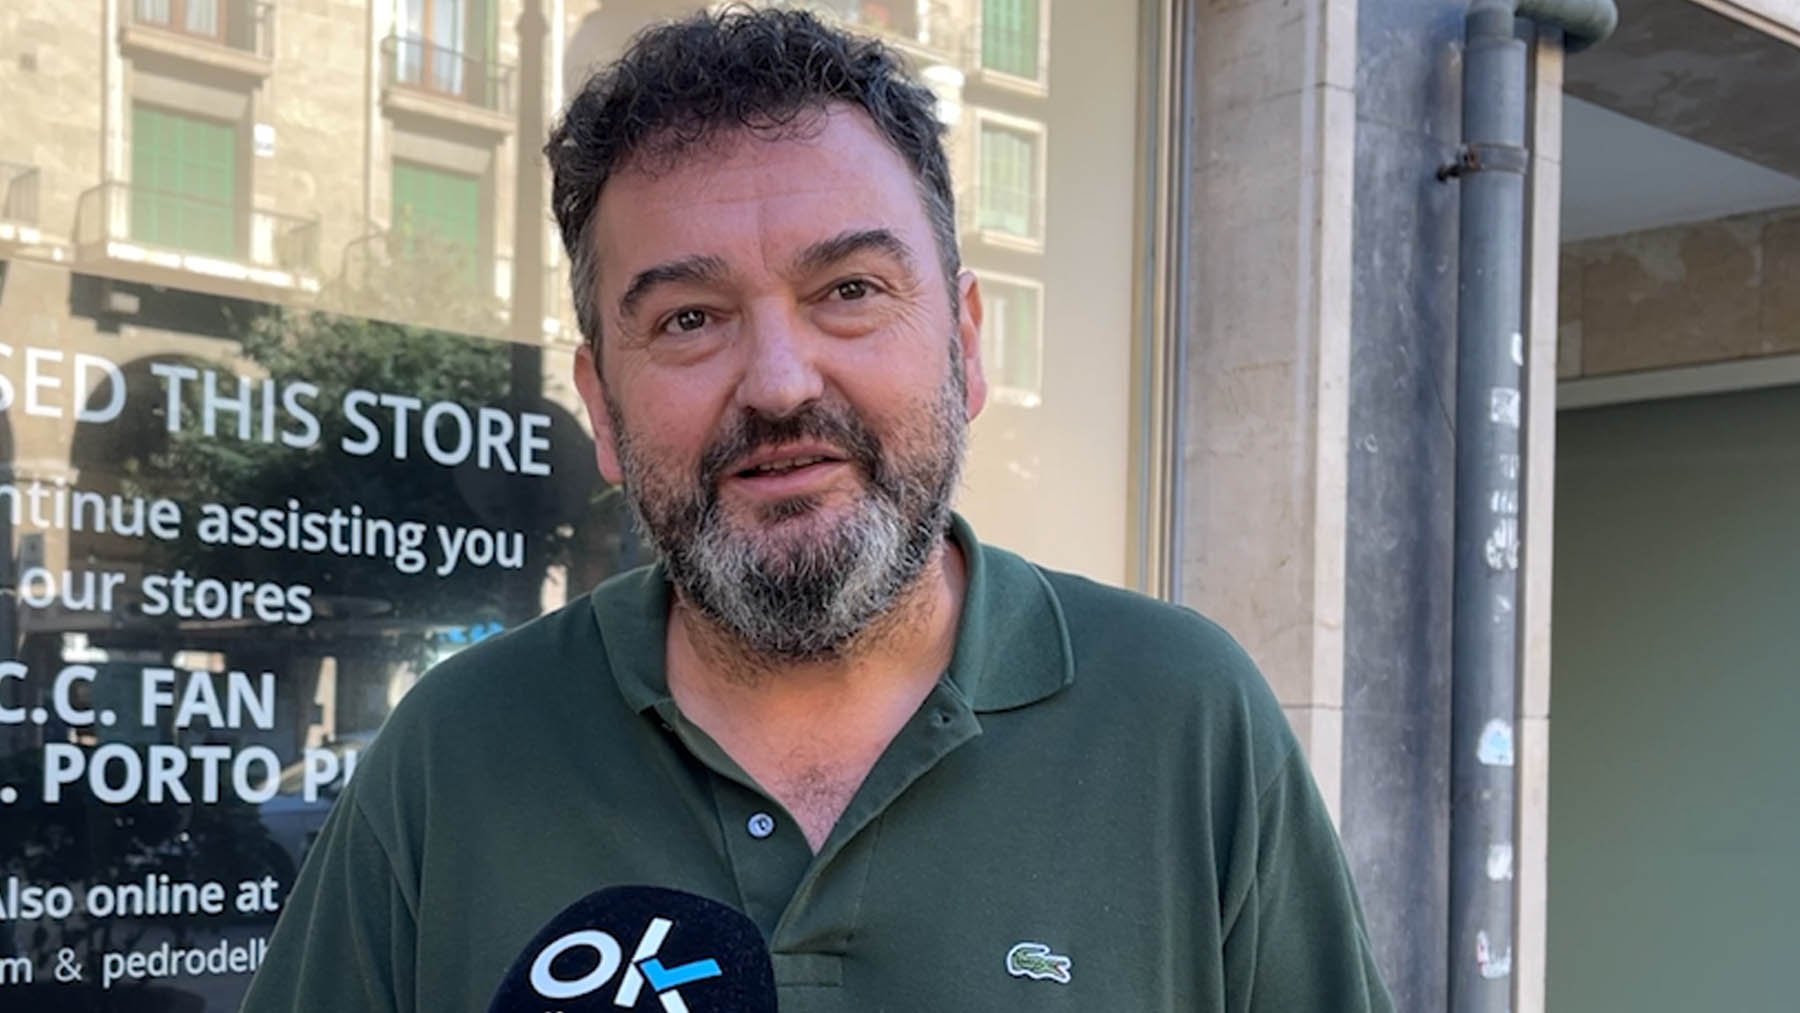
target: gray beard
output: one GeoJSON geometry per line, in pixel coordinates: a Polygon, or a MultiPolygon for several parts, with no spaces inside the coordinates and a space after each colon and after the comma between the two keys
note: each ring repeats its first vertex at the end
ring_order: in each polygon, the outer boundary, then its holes
{"type": "MultiPolygon", "coordinates": [[[[710,447],[701,464],[699,481],[682,494],[649,477],[649,469],[615,415],[628,499],[639,529],[659,551],[683,600],[729,637],[742,654],[772,662],[820,661],[842,656],[857,639],[891,611],[918,581],[948,528],[966,440],[961,371],[956,368],[930,410],[929,433],[912,435],[926,450],[916,459],[888,461],[875,437],[846,407],[834,410],[814,407],[784,420],[750,418],[710,447]],[[867,478],[866,492],[850,514],[826,531],[793,540],[771,550],[758,544],[758,536],[735,531],[718,502],[717,491],[726,467],[751,449],[802,436],[824,437],[846,449],[867,478]]],[[[772,522],[806,515],[819,505],[803,497],[772,505],[761,519],[772,522]]]]}
{"type": "Polygon", "coordinates": [[[752,544],[720,521],[704,525],[697,539],[676,553],[666,554],[670,573],[686,600],[751,654],[789,661],[820,660],[840,655],[849,644],[892,608],[923,572],[948,524],[949,509],[946,503],[909,522],[889,499],[870,495],[855,512],[821,538],[809,538],[776,559],[765,558],[752,544]]]}

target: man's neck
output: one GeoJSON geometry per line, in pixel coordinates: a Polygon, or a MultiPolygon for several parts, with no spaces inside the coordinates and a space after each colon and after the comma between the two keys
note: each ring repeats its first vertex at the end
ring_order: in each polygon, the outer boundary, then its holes
{"type": "Polygon", "coordinates": [[[679,709],[801,820],[810,844],[817,849],[873,763],[930,692],[950,662],[966,583],[966,565],[961,550],[946,538],[919,577],[890,610],[836,657],[798,662],[754,656],[678,599],[671,610],[666,647],[668,684],[679,709]]]}
{"type": "Polygon", "coordinates": [[[765,655],[746,648],[738,639],[703,616],[676,594],[668,622],[667,652],[669,685],[678,700],[689,693],[734,700],[734,705],[757,706],[756,701],[789,696],[838,695],[874,691],[908,673],[931,672],[933,682],[949,663],[966,581],[966,568],[961,549],[946,537],[917,577],[887,610],[840,650],[825,658],[799,660],[765,655]]]}

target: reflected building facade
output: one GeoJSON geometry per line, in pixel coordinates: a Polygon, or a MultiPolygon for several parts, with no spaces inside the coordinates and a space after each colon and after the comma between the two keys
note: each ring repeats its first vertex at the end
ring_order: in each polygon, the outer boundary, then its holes
{"type": "MultiPolygon", "coordinates": [[[[13,604],[0,612],[10,662],[0,672],[0,880],[72,891],[75,911],[32,919],[0,910],[0,956],[10,960],[0,986],[59,1009],[119,1009],[102,990],[50,977],[60,951],[97,964],[106,954],[253,946],[273,912],[84,917],[81,892],[165,874],[178,882],[289,883],[355,759],[393,705],[436,659],[578,597],[599,580],[648,560],[616,491],[598,477],[570,371],[580,338],[569,303],[567,265],[545,211],[540,136],[567,94],[647,23],[689,10],[684,3],[385,0],[324,5],[280,0],[29,1],[0,10],[0,91],[9,106],[0,128],[0,574],[13,604]]],[[[1036,0],[813,4],[816,9],[893,44],[939,95],[957,189],[959,240],[986,293],[983,350],[994,397],[976,428],[961,506],[988,538],[1112,582],[1132,581],[1128,446],[1132,399],[1135,126],[1108,111],[1133,102],[1140,73],[1137,13],[1036,0]],[[1051,6],[1091,47],[1083,61],[1053,61],[1051,6]],[[1070,139],[1068,168],[1053,169],[1051,137],[1070,139]]],[[[132,1008],[234,1009],[248,974],[226,970],[141,982],[132,1008]]]]}

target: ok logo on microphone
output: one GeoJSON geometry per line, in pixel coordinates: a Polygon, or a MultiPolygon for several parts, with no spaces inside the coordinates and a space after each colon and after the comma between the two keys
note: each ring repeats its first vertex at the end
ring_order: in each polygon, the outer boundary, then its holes
{"type": "Polygon", "coordinates": [[[546,946],[531,965],[530,986],[546,999],[568,999],[588,995],[603,987],[624,965],[625,969],[612,1004],[627,1009],[635,1007],[646,982],[656,995],[666,1013],[688,1013],[688,1008],[678,990],[681,986],[723,975],[718,961],[708,958],[669,968],[655,957],[674,924],[666,918],[652,918],[628,965],[624,963],[622,947],[612,935],[594,928],[567,933],[546,946]],[[552,965],[562,954],[585,948],[595,951],[599,959],[596,967],[577,978],[558,978],[552,965]]]}

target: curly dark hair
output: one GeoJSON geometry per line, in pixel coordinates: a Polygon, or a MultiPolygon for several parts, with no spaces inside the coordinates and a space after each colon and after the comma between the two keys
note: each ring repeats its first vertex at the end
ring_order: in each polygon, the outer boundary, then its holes
{"type": "Polygon", "coordinates": [[[581,333],[598,354],[600,321],[595,299],[598,273],[589,228],[603,185],[623,165],[666,167],[705,142],[729,131],[747,130],[763,136],[788,137],[811,128],[829,104],[847,103],[861,108],[911,168],[935,236],[954,302],[960,261],[957,253],[952,185],[933,93],[910,74],[896,53],[879,42],[844,32],[801,10],[757,9],[736,5],[719,12],[697,14],[642,31],[619,60],[593,75],[570,103],[543,149],[552,170],[552,205],[571,266],[571,289],[581,333]]]}

